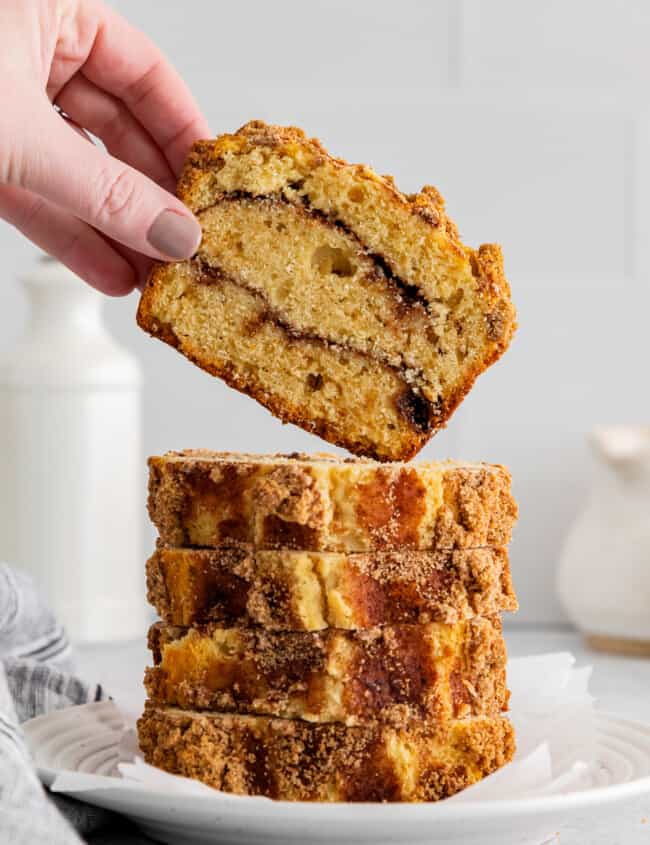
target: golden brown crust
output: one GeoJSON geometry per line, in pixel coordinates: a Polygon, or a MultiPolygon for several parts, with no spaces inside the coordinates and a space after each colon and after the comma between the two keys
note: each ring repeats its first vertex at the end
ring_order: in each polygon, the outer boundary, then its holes
{"type": "Polygon", "coordinates": [[[217,622],[225,627],[261,626],[269,630],[318,630],[326,627],[357,629],[380,625],[437,622],[452,624],[470,617],[517,610],[506,548],[431,551],[377,551],[353,554],[294,551],[257,551],[245,548],[197,549],[159,547],[147,562],[148,599],[165,622],[181,627],[217,622]]]}
{"type": "MultiPolygon", "coordinates": [[[[380,443],[353,430],[352,426],[312,411],[308,403],[276,394],[252,367],[237,368],[227,359],[208,355],[183,332],[179,335],[171,321],[158,314],[156,304],[174,269],[169,265],[155,265],[141,299],[137,319],[142,329],[178,349],[198,366],[223,379],[232,387],[253,397],[283,421],[294,423],[354,453],[384,460],[404,460],[413,457],[436,431],[444,425],[481,373],[501,356],[509,344],[516,325],[500,249],[493,245],[485,245],[474,251],[462,245],[455,226],[445,214],[443,200],[435,188],[426,185],[420,193],[408,196],[397,190],[391,177],[381,177],[364,165],[353,166],[331,156],[316,139],[307,139],[302,131],[294,127],[269,126],[259,121],[251,121],[234,134],[196,143],[190,154],[178,186],[178,196],[197,214],[225,192],[218,184],[218,175],[225,158],[249,155],[260,149],[272,149],[279,159],[299,161],[301,172],[317,172],[324,164],[379,192],[384,203],[419,223],[425,235],[435,233],[435,249],[445,256],[453,276],[455,266],[472,267],[468,272],[479,297],[486,324],[484,348],[479,356],[465,361],[461,377],[448,389],[443,390],[434,402],[426,401],[404,381],[404,391],[409,398],[399,426],[391,442],[380,443]],[[413,400],[418,404],[415,410],[409,405],[413,400]]],[[[304,355],[308,357],[315,340],[300,338],[293,332],[290,339],[293,345],[305,344],[304,355]]],[[[299,206],[307,197],[284,185],[295,194],[294,201],[299,206]]],[[[228,193],[245,190],[246,186],[236,185],[228,193]]],[[[349,350],[346,355],[359,356],[359,351],[349,350]]],[[[401,406],[397,397],[395,403],[399,411],[401,406]]]]}
{"type": "Polygon", "coordinates": [[[196,779],[223,791],[249,795],[261,795],[280,800],[342,801],[433,801],[446,798],[488,775],[511,760],[515,749],[513,726],[504,718],[481,718],[452,722],[440,727],[418,722],[403,729],[377,724],[348,727],[338,724],[311,724],[299,721],[235,715],[193,713],[148,704],[138,723],[139,743],[147,762],[172,773],[196,779]]]}
{"type": "Polygon", "coordinates": [[[424,185],[420,192],[405,194],[397,189],[393,176],[380,175],[365,164],[351,165],[343,159],[332,156],[317,138],[308,138],[303,130],[297,127],[272,125],[259,120],[251,120],[233,134],[224,134],[213,140],[202,140],[195,143],[188,157],[177,187],[178,196],[197,214],[205,207],[206,175],[220,166],[224,155],[248,153],[257,146],[274,148],[279,155],[293,156],[298,147],[307,153],[310,167],[316,168],[325,159],[343,168],[352,168],[358,177],[381,186],[393,202],[405,208],[434,228],[445,231],[449,248],[461,256],[478,256],[481,249],[496,250],[489,274],[484,266],[479,265],[476,275],[496,299],[507,297],[510,291],[498,245],[482,245],[477,252],[467,247],[461,242],[456,225],[447,216],[443,197],[434,186],[424,185]]]}
{"type": "Polygon", "coordinates": [[[373,549],[413,549],[430,550],[507,545],[518,512],[510,490],[510,474],[503,466],[482,464],[382,464],[366,460],[348,461],[302,457],[239,455],[189,450],[150,458],[149,514],[165,545],[216,547],[235,543],[262,549],[286,549],[357,552],[373,549]]]}
{"type": "Polygon", "coordinates": [[[150,629],[149,642],[155,665],[146,671],[145,684],[150,699],[157,703],[191,709],[270,715],[319,722],[341,721],[350,724],[377,719],[400,725],[418,718],[443,721],[477,715],[497,715],[507,707],[508,694],[505,682],[506,650],[498,617],[474,619],[451,625],[437,624],[388,626],[356,631],[330,629],[314,632],[272,632],[259,629],[205,627],[185,629],[157,623],[150,629]]]}

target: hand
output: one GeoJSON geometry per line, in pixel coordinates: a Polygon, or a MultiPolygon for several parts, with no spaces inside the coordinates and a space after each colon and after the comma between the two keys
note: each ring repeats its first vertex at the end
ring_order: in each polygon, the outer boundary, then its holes
{"type": "Polygon", "coordinates": [[[0,0],[0,216],[100,291],[112,295],[124,295],[143,282],[152,258],[170,260],[187,258],[196,251],[201,235],[199,224],[188,209],[171,194],[187,151],[195,140],[209,136],[208,127],[186,86],[154,45],[116,13],[96,0],[0,0]],[[78,126],[101,138],[108,153],[88,141],[78,126]],[[77,129],[54,108],[54,104],[78,125],[77,129]]]}

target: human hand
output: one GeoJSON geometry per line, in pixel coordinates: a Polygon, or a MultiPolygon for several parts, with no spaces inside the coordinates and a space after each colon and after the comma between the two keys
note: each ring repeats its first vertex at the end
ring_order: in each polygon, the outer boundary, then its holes
{"type": "Polygon", "coordinates": [[[0,0],[0,199],[0,216],[100,291],[112,295],[124,295],[144,281],[152,258],[167,260],[188,258],[196,250],[201,236],[200,226],[189,210],[170,193],[189,147],[197,139],[209,136],[208,126],[184,83],[154,45],[146,37],[98,0],[0,0]],[[53,107],[53,103],[78,125],[102,140],[108,153],[93,144],[53,107]]]}

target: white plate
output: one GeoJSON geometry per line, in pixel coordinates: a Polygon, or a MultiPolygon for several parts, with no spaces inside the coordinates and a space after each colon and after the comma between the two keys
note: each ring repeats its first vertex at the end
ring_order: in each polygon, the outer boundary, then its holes
{"type": "Polygon", "coordinates": [[[600,814],[612,812],[612,804],[622,804],[650,791],[650,726],[602,714],[597,714],[597,761],[591,768],[581,791],[530,798],[422,804],[330,804],[279,802],[235,796],[213,800],[211,795],[173,795],[151,786],[126,784],[116,775],[123,724],[118,711],[101,704],[76,707],[32,719],[22,726],[42,781],[49,786],[63,772],[82,772],[99,776],[96,788],[64,792],[89,803],[114,810],[130,818],[153,838],[175,845],[202,845],[221,843],[323,845],[352,843],[378,845],[393,843],[462,843],[466,845],[535,845],[556,841],[556,833],[563,826],[587,817],[594,823],[600,814]]]}

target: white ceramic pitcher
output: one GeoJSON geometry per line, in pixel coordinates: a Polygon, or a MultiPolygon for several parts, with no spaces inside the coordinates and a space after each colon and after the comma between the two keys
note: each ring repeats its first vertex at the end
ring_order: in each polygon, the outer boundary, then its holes
{"type": "Polygon", "coordinates": [[[589,502],[575,523],[567,539],[560,562],[557,581],[558,594],[571,619],[584,632],[591,646],[607,650],[650,655],[650,426],[612,426],[596,428],[591,434],[591,443],[598,462],[598,472],[589,502]]]}
{"type": "Polygon", "coordinates": [[[24,336],[0,358],[0,556],[30,572],[74,640],[104,640],[141,636],[146,623],[140,542],[140,526],[143,489],[140,420],[140,373],[137,361],[111,338],[103,324],[101,312],[102,297],[57,262],[46,259],[22,279],[31,310],[24,336]]]}

